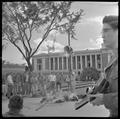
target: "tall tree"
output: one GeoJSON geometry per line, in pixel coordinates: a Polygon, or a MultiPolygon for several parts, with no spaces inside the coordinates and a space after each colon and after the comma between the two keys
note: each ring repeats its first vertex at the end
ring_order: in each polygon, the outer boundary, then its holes
{"type": "Polygon", "coordinates": [[[80,20],[82,15],[83,15],[83,11],[81,8],[79,11],[70,13],[70,10],[72,2],[64,1],[57,2],[49,1],[50,2],[45,1],[41,1],[39,2],[3,2],[2,5],[2,41],[6,40],[15,46],[23,56],[27,63],[30,70],[32,70],[32,66],[31,59],[34,54],[38,51],[38,49],[43,42],[47,37],[52,30],[57,30],[62,33],[69,31],[69,32],[74,39],[75,37],[75,24],[80,20]],[[45,32],[43,32],[41,33],[42,37],[42,39],[39,43],[36,48],[33,48],[32,43],[32,37],[34,34],[32,33],[40,29],[45,32]]]}

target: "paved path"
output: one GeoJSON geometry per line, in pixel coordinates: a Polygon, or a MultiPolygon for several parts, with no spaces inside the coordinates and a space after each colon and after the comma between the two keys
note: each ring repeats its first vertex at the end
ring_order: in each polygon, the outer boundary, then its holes
{"type": "MultiPolygon", "coordinates": [[[[94,106],[94,107],[90,104],[89,103],[85,106],[78,110],[74,110],[74,103],[76,102],[67,102],[56,104],[48,104],[41,109],[37,111],[34,110],[39,107],[40,103],[40,98],[24,98],[24,107],[22,111],[24,115],[29,116],[27,117],[44,116],[64,116],[81,117],[107,117],[109,114],[108,110],[106,110],[104,106],[98,106],[100,107],[94,106]]],[[[8,102],[8,100],[4,100],[6,101],[2,101],[2,113],[4,113],[8,111],[8,106],[7,108],[8,102]]]]}

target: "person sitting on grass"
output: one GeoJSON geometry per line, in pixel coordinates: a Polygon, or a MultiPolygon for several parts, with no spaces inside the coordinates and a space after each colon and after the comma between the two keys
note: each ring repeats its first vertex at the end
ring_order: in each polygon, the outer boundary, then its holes
{"type": "Polygon", "coordinates": [[[9,99],[9,104],[8,105],[9,111],[4,114],[3,117],[25,117],[23,116],[25,115],[21,114],[21,110],[23,107],[23,98],[21,96],[17,95],[13,96],[9,99]]]}

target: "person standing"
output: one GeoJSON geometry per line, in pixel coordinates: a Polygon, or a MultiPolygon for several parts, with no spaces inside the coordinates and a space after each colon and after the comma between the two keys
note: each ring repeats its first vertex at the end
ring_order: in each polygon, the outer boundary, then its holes
{"type": "Polygon", "coordinates": [[[18,87],[18,91],[17,94],[22,94],[22,88],[21,90],[22,86],[21,83],[22,85],[22,80],[21,73],[16,74],[18,75],[17,78],[18,82],[17,83],[18,87]]]}
{"type": "Polygon", "coordinates": [[[70,79],[69,75],[66,75],[66,82],[68,86],[68,91],[70,91],[70,79]]]}
{"type": "Polygon", "coordinates": [[[61,89],[61,86],[62,74],[58,73],[57,72],[56,79],[56,90],[58,93],[61,89]]]}
{"type": "Polygon", "coordinates": [[[80,71],[78,71],[77,75],[75,80],[78,81],[80,81],[80,71]]]}
{"type": "Polygon", "coordinates": [[[25,72],[23,72],[22,75],[21,86],[22,84],[22,95],[25,96],[26,89],[25,85],[26,75],[25,77],[25,72]]]}
{"type": "Polygon", "coordinates": [[[74,72],[73,71],[71,76],[72,82],[72,90],[74,94],[76,91],[76,73],[74,72]]]}
{"type": "Polygon", "coordinates": [[[12,74],[10,72],[7,77],[6,83],[7,85],[7,93],[6,95],[9,99],[13,94],[14,82],[13,83],[12,74]]]}
{"type": "Polygon", "coordinates": [[[105,92],[108,92],[104,94],[103,93],[95,94],[96,95],[90,94],[89,93],[88,97],[96,97],[96,99],[91,102],[91,104],[99,106],[99,105],[103,105],[110,111],[110,115],[108,116],[113,117],[118,117],[118,16],[115,16],[111,15],[109,16],[105,16],[103,19],[103,24],[102,35],[104,44],[106,48],[111,50],[112,52],[112,57],[110,61],[106,67],[105,70],[106,79],[109,83],[109,86],[105,92]]]}
{"type": "Polygon", "coordinates": [[[32,95],[33,95],[37,94],[39,82],[38,83],[38,78],[36,73],[34,71],[31,76],[31,83],[32,91],[31,89],[32,95]]]}
{"type": "Polygon", "coordinates": [[[52,74],[50,74],[49,77],[50,82],[51,94],[55,93],[55,90],[56,86],[55,88],[56,79],[56,75],[52,74]]]}
{"type": "Polygon", "coordinates": [[[25,92],[26,90],[25,94],[28,95],[29,95],[29,72],[27,70],[26,74],[25,85],[25,92]]]}
{"type": "Polygon", "coordinates": [[[2,96],[4,96],[5,97],[7,93],[7,87],[5,77],[5,75],[2,75],[2,96]]]}

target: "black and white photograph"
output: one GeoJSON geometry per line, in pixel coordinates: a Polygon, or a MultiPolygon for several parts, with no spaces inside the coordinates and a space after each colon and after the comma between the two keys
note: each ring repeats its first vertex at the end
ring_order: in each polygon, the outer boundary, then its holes
{"type": "Polygon", "coordinates": [[[118,13],[118,1],[111,2],[79,1],[18,1],[10,2],[2,2],[2,78],[2,117],[118,117],[118,13]]]}

